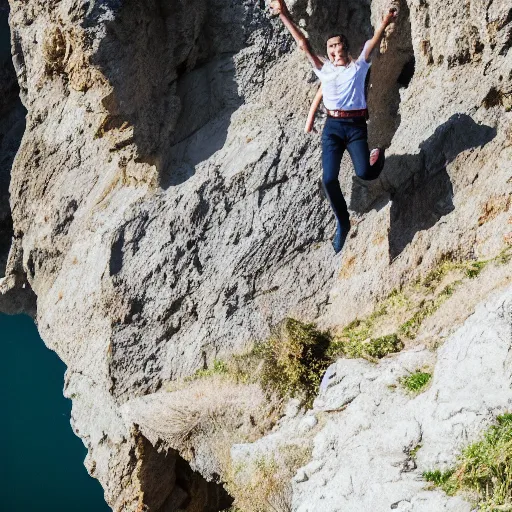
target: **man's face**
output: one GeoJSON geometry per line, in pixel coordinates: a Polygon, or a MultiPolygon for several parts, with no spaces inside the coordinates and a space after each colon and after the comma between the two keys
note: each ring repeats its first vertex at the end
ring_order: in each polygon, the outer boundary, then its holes
{"type": "Polygon", "coordinates": [[[331,38],[327,41],[327,54],[330,61],[336,66],[340,65],[344,65],[346,62],[346,50],[339,36],[331,38]]]}

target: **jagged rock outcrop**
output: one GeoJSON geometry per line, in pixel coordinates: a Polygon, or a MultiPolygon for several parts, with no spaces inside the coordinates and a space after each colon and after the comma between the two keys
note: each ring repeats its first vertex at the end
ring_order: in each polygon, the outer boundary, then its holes
{"type": "MultiPolygon", "coordinates": [[[[375,142],[388,145],[386,170],[377,184],[362,184],[352,177],[351,164],[345,161],[341,178],[353,212],[354,232],[341,258],[333,257],[329,242],[334,222],[320,191],[319,139],[302,134],[303,120],[315,88],[313,74],[288,37],[261,9],[262,2],[214,0],[94,0],[12,0],[10,21],[14,64],[27,116],[26,132],[12,168],[10,189],[14,235],[1,292],[5,298],[29,284],[37,297],[37,321],[42,338],[67,364],[66,392],[73,400],[73,425],[89,449],[87,468],[103,484],[107,501],[116,510],[174,510],[172,503],[185,502],[195,485],[175,484],[175,465],[181,462],[176,452],[163,456],[120,412],[124,402],[159,391],[168,381],[188,375],[268,334],[270,326],[287,315],[319,320],[323,326],[338,325],[368,311],[379,297],[428,269],[442,257],[485,257],[498,253],[510,228],[511,95],[510,8],[500,1],[463,4],[417,0],[402,1],[400,20],[373,63],[369,101],[372,117],[370,132],[375,142]],[[148,476],[154,467],[167,478],[158,489],[148,476]]],[[[384,1],[312,1],[295,1],[292,9],[317,46],[333,28],[345,30],[356,50],[368,38],[385,7],[384,1]]]]}
{"type": "Polygon", "coordinates": [[[509,285],[478,306],[474,314],[446,340],[436,353],[421,346],[380,362],[378,366],[363,360],[340,360],[328,370],[326,388],[317,398],[313,409],[304,414],[295,413],[282,420],[279,429],[255,443],[235,446],[232,451],[235,463],[249,465],[251,460],[268,459],[287,446],[313,442],[312,460],[297,472],[293,479],[293,510],[300,512],[328,511],[395,510],[421,512],[445,511],[469,512],[475,508],[459,496],[451,497],[428,488],[422,476],[423,472],[440,468],[444,470],[454,464],[456,454],[469,443],[477,439],[492,418],[512,408],[512,341],[510,335],[512,323],[512,289],[509,285]],[[399,384],[400,379],[415,372],[419,368],[431,368],[434,378],[428,390],[416,396],[407,393],[399,384]],[[312,429],[319,423],[321,427],[311,434],[312,429]]]}

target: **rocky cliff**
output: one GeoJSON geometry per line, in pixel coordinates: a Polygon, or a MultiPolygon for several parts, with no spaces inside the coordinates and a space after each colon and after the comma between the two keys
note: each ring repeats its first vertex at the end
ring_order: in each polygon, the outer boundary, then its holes
{"type": "MultiPolygon", "coordinates": [[[[13,234],[12,218],[9,203],[9,188],[11,167],[22,138],[25,127],[25,110],[19,98],[19,87],[11,57],[9,32],[8,27],[8,14],[9,10],[7,1],[3,0],[0,4],[0,23],[2,30],[0,37],[0,91],[1,95],[0,106],[0,278],[4,278],[6,274],[7,259],[13,234]]],[[[21,287],[25,281],[22,276],[12,272],[2,288],[5,294],[1,301],[3,310],[13,313],[22,310],[33,312],[33,296],[29,293],[7,293],[8,289],[16,286],[21,287]]]]}
{"type": "MultiPolygon", "coordinates": [[[[66,393],[73,401],[73,428],[88,446],[87,469],[102,482],[107,502],[116,510],[219,510],[231,500],[216,483],[224,478],[207,456],[201,461],[153,425],[150,403],[166,404],[168,386],[269,336],[272,326],[289,315],[333,330],[371,312],[381,300],[446,261],[493,260],[510,241],[512,133],[512,11],[505,1],[452,2],[401,0],[399,21],[385,39],[371,69],[369,97],[371,142],[387,146],[387,164],[379,182],[368,184],[354,179],[349,159],[343,162],[341,183],[350,201],[354,229],[341,257],[334,257],[329,243],[335,224],[320,188],[320,139],[303,134],[305,115],[316,88],[315,77],[278,22],[267,17],[263,2],[239,0],[53,0],[10,0],[11,49],[21,100],[27,111],[26,128],[19,149],[2,137],[1,178],[11,169],[10,152],[18,150],[10,174],[10,216],[4,213],[6,239],[13,237],[0,290],[0,307],[10,312],[25,309],[35,315],[42,338],[67,364],[66,393]]],[[[320,52],[324,37],[335,29],[346,32],[355,50],[371,35],[386,6],[383,1],[298,1],[290,7],[320,52]]],[[[508,283],[509,268],[505,263],[467,296],[461,292],[461,308],[444,322],[446,328],[461,324],[489,294],[508,283]]],[[[493,409],[475,405],[484,421],[511,402],[505,393],[493,409]]],[[[15,126],[12,111],[15,93],[0,111],[2,125],[15,126]]],[[[292,500],[299,510],[320,510],[307,503],[307,491],[297,490],[292,500]]],[[[510,377],[510,361],[504,359],[500,384],[510,377]]],[[[367,378],[361,362],[351,378],[367,378]]],[[[382,375],[401,362],[399,358],[383,365],[382,375]]],[[[0,212],[6,212],[6,192],[0,192],[0,212]]],[[[241,389],[238,403],[251,407],[241,389]]],[[[364,488],[349,496],[369,496],[364,488]]]]}

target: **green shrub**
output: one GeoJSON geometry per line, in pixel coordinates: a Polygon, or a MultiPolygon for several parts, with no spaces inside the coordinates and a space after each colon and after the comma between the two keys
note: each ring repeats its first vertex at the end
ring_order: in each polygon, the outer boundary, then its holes
{"type": "Polygon", "coordinates": [[[305,402],[309,406],[314,398],[322,377],[331,361],[327,355],[327,351],[331,340],[330,334],[317,330],[313,324],[305,324],[293,319],[288,318],[278,325],[268,340],[255,348],[255,353],[263,359],[263,366],[261,372],[261,382],[264,389],[278,393],[283,397],[292,396],[302,398],[305,402]]]}
{"type": "Polygon", "coordinates": [[[405,377],[404,377],[399,380],[400,384],[409,391],[416,393],[420,391],[428,384],[431,379],[432,375],[430,373],[420,372],[422,371],[417,371],[405,377]]]}
{"type": "Polygon", "coordinates": [[[444,486],[448,481],[455,471],[451,470],[448,470],[444,472],[437,470],[423,472],[423,476],[425,480],[432,483],[437,486],[444,486]]]}
{"type": "Polygon", "coordinates": [[[442,488],[450,495],[460,491],[469,491],[475,493],[478,498],[479,510],[489,512],[512,510],[512,414],[508,413],[497,418],[496,423],[485,432],[481,440],[470,445],[463,450],[458,460],[455,470],[443,473],[437,470],[424,473],[424,478],[442,488]]]}
{"type": "Polygon", "coordinates": [[[380,359],[389,354],[401,351],[405,347],[402,341],[395,333],[381,337],[373,338],[367,341],[358,337],[341,337],[332,342],[329,353],[333,358],[341,355],[350,358],[363,358],[380,359]]]}
{"type": "Polygon", "coordinates": [[[367,354],[371,357],[378,359],[382,358],[389,354],[400,352],[404,348],[404,344],[396,334],[392,334],[369,340],[371,341],[364,345],[364,349],[367,354]]]}

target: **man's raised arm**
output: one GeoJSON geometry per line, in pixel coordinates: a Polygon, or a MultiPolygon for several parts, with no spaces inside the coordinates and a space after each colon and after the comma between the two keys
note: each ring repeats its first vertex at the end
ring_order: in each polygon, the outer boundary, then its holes
{"type": "Polygon", "coordinates": [[[304,51],[309,61],[315,68],[320,69],[323,67],[323,62],[317,55],[313,53],[308,39],[307,38],[296,25],[291,18],[290,14],[284,0],[275,0],[270,3],[270,7],[275,14],[279,14],[280,19],[296,41],[300,49],[304,51]]]}
{"type": "Polygon", "coordinates": [[[368,41],[365,45],[364,49],[365,53],[364,57],[366,61],[370,61],[370,56],[375,47],[378,45],[382,37],[387,26],[391,23],[395,21],[398,15],[396,8],[390,8],[383,20],[380,27],[376,31],[372,39],[368,41]]]}

